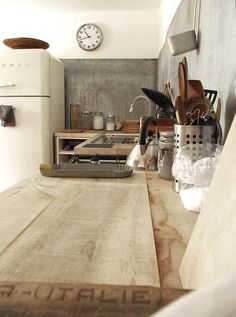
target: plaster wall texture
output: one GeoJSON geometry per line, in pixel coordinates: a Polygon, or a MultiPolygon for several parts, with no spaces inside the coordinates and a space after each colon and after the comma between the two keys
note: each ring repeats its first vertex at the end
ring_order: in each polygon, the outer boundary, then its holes
{"type": "Polygon", "coordinates": [[[70,128],[70,105],[73,103],[80,103],[82,110],[101,111],[105,114],[114,114],[121,120],[138,120],[140,116],[145,115],[147,110],[147,104],[145,100],[140,100],[136,102],[133,113],[128,112],[130,105],[135,97],[141,94],[141,87],[153,89],[157,89],[157,59],[69,59],[63,60],[65,67],[65,77],[66,117],[66,127],[70,128]]]}
{"type": "MultiPolygon", "coordinates": [[[[197,79],[201,80],[205,89],[213,89],[218,90],[218,94],[222,102],[222,108],[221,123],[224,135],[226,137],[236,109],[236,56],[235,52],[236,48],[236,8],[234,0],[227,0],[223,1],[217,0],[203,0],[201,4],[199,27],[196,27],[198,38],[198,49],[178,56],[171,56],[167,40],[161,50],[158,60],[158,88],[161,89],[164,83],[170,81],[176,93],[178,87],[177,74],[177,66],[182,57],[186,56],[189,67],[189,77],[192,79],[197,79]]],[[[193,16],[194,0],[182,0],[182,1],[172,21],[166,37],[193,29],[192,25],[193,21],[193,16]]],[[[198,17],[196,23],[198,24],[198,17]]]]}
{"type": "Polygon", "coordinates": [[[119,58],[157,58],[159,52],[163,44],[160,26],[160,12],[158,9],[152,10],[133,10],[111,11],[88,11],[60,12],[55,11],[18,9],[17,12],[15,6],[10,10],[1,10],[2,14],[0,22],[0,49],[7,48],[1,41],[6,38],[23,37],[28,37],[37,38],[45,41],[50,44],[48,51],[53,55],[59,58],[69,59],[84,58],[88,59],[119,58]],[[93,51],[86,51],[81,49],[78,45],[76,37],[76,33],[79,27],[85,23],[95,23],[100,27],[103,33],[103,43],[99,48],[93,51]]]}
{"type": "Polygon", "coordinates": [[[1,17],[0,24],[0,49],[6,48],[2,42],[4,38],[18,37],[29,37],[38,38],[47,41],[50,45],[49,52],[59,58],[99,58],[157,58],[164,41],[166,31],[173,16],[181,0],[102,0],[96,1],[72,0],[68,1],[64,0],[43,0],[39,1],[31,0],[0,0],[1,17]],[[88,22],[96,23],[102,28],[104,39],[102,46],[97,50],[88,52],[79,48],[76,39],[76,32],[81,25],[88,22]]]}

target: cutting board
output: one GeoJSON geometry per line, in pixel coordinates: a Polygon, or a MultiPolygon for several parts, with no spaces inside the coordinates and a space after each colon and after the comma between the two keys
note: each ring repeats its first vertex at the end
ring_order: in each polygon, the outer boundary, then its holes
{"type": "Polygon", "coordinates": [[[236,116],[234,119],[215,172],[204,204],[201,211],[189,243],[180,267],[180,274],[183,287],[193,289],[204,287],[217,278],[229,272],[236,272],[236,250],[235,246],[236,242],[236,169],[235,165],[236,159],[236,116]]]}

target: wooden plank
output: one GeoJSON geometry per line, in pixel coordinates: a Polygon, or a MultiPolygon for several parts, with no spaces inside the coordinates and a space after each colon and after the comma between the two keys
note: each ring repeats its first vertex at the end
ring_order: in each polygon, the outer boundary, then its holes
{"type": "Polygon", "coordinates": [[[154,231],[158,262],[161,287],[164,288],[182,288],[178,270],[193,229],[198,216],[196,213],[189,212],[184,209],[180,198],[178,194],[172,190],[172,182],[161,178],[160,177],[157,172],[146,172],[151,211],[154,231]]]}
{"type": "Polygon", "coordinates": [[[101,133],[102,132],[94,131],[96,130],[90,131],[84,131],[80,129],[69,129],[67,130],[55,132],[55,137],[72,138],[91,138],[101,133]]]}
{"type": "MultiPolygon", "coordinates": [[[[135,172],[132,177],[121,179],[60,179],[61,188],[51,200],[50,204],[42,207],[42,211],[39,215],[0,256],[0,281],[25,281],[66,282],[136,285],[148,285],[159,286],[159,280],[152,226],[145,174],[141,172],[135,172]]],[[[6,198],[10,201],[9,205],[23,216],[30,210],[15,208],[11,202],[13,196],[6,198]]],[[[58,183],[57,179],[45,178],[44,182],[48,184],[48,188],[54,188],[54,182],[58,183]]],[[[38,201],[37,196],[33,197],[34,205],[40,203],[41,194],[38,201]]],[[[5,210],[5,219],[7,216],[7,210],[5,210]]],[[[3,229],[3,235],[8,233],[3,229]]]]}
{"type": "Polygon", "coordinates": [[[64,191],[64,188],[68,185],[68,181],[62,183],[60,179],[54,180],[54,185],[52,188],[45,178],[39,178],[36,176],[28,180],[23,181],[5,191],[0,194],[0,254],[15,239],[22,233],[25,229],[50,203],[59,193],[64,191]]]}
{"type": "Polygon", "coordinates": [[[235,246],[236,232],[236,214],[235,210],[236,202],[236,169],[234,165],[236,161],[236,117],[235,117],[230,130],[208,192],[197,222],[188,246],[181,265],[180,270],[181,279],[185,288],[200,288],[205,286],[217,278],[229,272],[236,272],[236,250],[235,246]]]}
{"type": "Polygon", "coordinates": [[[114,286],[86,284],[32,283],[8,283],[0,283],[0,316],[23,317],[33,316],[42,317],[60,317],[64,316],[71,317],[81,316],[86,317],[145,317],[157,311],[164,306],[186,294],[188,291],[169,289],[163,289],[151,287],[129,286],[114,286]]]}

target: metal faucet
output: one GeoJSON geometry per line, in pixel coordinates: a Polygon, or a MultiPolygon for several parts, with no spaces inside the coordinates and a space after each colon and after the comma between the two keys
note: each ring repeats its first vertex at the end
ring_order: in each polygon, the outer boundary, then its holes
{"type": "Polygon", "coordinates": [[[134,110],[134,106],[137,101],[141,99],[143,99],[148,103],[147,110],[147,116],[151,116],[156,115],[156,106],[152,104],[151,103],[147,96],[141,95],[139,95],[135,97],[132,102],[129,109],[129,112],[133,112],[134,110]]]}

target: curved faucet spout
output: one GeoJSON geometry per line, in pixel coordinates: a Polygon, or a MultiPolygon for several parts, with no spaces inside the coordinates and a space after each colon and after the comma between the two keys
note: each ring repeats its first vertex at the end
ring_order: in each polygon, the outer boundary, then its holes
{"type": "Polygon", "coordinates": [[[151,103],[149,99],[149,98],[144,95],[139,95],[135,97],[132,102],[129,109],[129,112],[133,112],[134,110],[134,106],[137,101],[142,99],[146,101],[148,105],[147,108],[147,112],[148,116],[155,115],[156,110],[156,106],[152,104],[151,103]],[[154,108],[155,106],[155,110],[154,108]]]}

